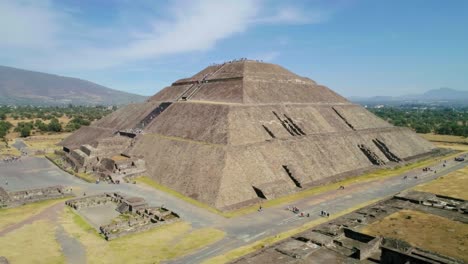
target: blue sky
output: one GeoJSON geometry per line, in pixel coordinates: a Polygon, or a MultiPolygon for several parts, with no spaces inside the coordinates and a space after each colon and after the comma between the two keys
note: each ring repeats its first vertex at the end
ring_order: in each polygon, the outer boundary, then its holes
{"type": "Polygon", "coordinates": [[[346,96],[401,95],[445,87],[468,91],[468,1],[460,0],[441,1],[423,0],[330,0],[290,1],[246,0],[178,0],[174,1],[90,0],[0,0],[0,64],[86,79],[116,89],[150,96],[177,79],[192,75],[212,63],[245,57],[279,64],[300,75],[308,77],[346,96]]]}

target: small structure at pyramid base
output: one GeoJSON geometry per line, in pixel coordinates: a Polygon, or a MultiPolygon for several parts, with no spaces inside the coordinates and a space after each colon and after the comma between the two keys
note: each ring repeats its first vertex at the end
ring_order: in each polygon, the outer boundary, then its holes
{"type": "Polygon", "coordinates": [[[301,77],[277,65],[246,60],[210,66],[189,78],[179,80],[157,93],[144,103],[129,105],[114,112],[89,126],[81,128],[61,143],[69,160],[78,169],[85,169],[92,165],[95,171],[107,175],[114,175],[118,172],[119,162],[115,157],[126,157],[132,166],[126,166],[133,172],[147,175],[157,182],[188,196],[222,210],[229,210],[258,202],[264,199],[272,199],[384,166],[390,166],[432,154],[436,147],[407,128],[395,127],[329,89],[307,78],[301,77]]]}

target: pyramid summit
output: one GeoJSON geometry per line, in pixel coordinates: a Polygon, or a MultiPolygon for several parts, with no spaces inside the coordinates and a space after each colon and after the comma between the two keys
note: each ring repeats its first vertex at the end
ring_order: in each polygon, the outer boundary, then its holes
{"type": "Polygon", "coordinates": [[[229,210],[258,202],[264,199],[272,199],[354,175],[383,166],[398,164],[430,154],[436,148],[407,128],[395,127],[329,89],[307,78],[299,76],[278,65],[248,60],[240,60],[208,67],[191,77],[178,80],[162,90],[143,103],[129,105],[114,112],[89,126],[81,128],[62,142],[67,160],[77,171],[91,172],[104,179],[113,181],[142,174],[183,194],[222,210],[229,210]]]}

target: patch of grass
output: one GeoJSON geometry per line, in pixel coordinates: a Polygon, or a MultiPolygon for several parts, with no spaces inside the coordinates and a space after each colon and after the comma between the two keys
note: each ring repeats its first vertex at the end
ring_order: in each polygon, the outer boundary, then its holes
{"type": "Polygon", "coordinates": [[[155,263],[183,256],[217,241],[224,237],[224,233],[218,230],[211,228],[192,230],[190,224],[183,222],[178,222],[171,224],[160,226],[145,232],[129,235],[110,241],[106,241],[102,238],[97,236],[90,231],[90,226],[82,224],[83,219],[77,219],[76,214],[69,210],[65,210],[61,218],[61,223],[65,231],[80,241],[84,246],[86,250],[87,263],[155,263]]]}
{"type": "Polygon", "coordinates": [[[460,136],[446,135],[426,134],[419,134],[419,135],[427,140],[434,142],[440,142],[453,143],[468,144],[468,138],[465,138],[460,136]]]}
{"type": "Polygon", "coordinates": [[[468,240],[468,225],[457,221],[453,221],[443,217],[421,212],[409,210],[401,210],[373,223],[362,230],[365,233],[376,236],[376,235],[404,240],[412,245],[417,247],[460,259],[468,262],[467,246],[468,240]]]}
{"type": "Polygon", "coordinates": [[[28,149],[31,151],[43,151],[46,153],[53,153],[55,149],[56,150],[62,149],[61,148],[61,147],[56,145],[66,137],[70,135],[70,133],[58,133],[54,134],[37,136],[32,136],[28,138],[24,139],[25,144],[28,145],[28,149]]]}
{"type": "Polygon", "coordinates": [[[92,234],[102,239],[104,239],[96,230],[96,229],[89,224],[82,216],[77,213],[72,209],[68,207],[64,210],[67,210],[67,214],[69,214],[74,224],[80,228],[85,232],[89,234],[92,234]]]}
{"type": "Polygon", "coordinates": [[[0,157],[9,156],[20,156],[21,154],[21,152],[17,149],[10,145],[14,143],[14,141],[9,141],[8,145],[5,141],[4,141],[0,139],[0,157]]]}
{"type": "Polygon", "coordinates": [[[85,173],[81,173],[73,172],[72,174],[85,181],[90,183],[94,183],[96,181],[96,177],[90,174],[85,173]]]}
{"type": "Polygon", "coordinates": [[[376,199],[358,205],[338,213],[330,215],[330,218],[322,218],[315,220],[309,222],[297,228],[281,233],[277,235],[265,238],[248,245],[240,247],[236,249],[230,251],[224,254],[207,260],[202,263],[205,264],[217,264],[226,263],[251,253],[259,250],[270,245],[286,239],[290,237],[305,231],[319,225],[342,216],[350,213],[363,207],[368,206],[380,200],[381,199],[376,199]]]}
{"type": "Polygon", "coordinates": [[[38,214],[49,207],[64,201],[68,199],[67,197],[66,199],[48,200],[29,204],[13,208],[8,208],[0,209],[0,231],[7,227],[15,223],[20,222],[34,215],[38,214]]]}
{"type": "Polygon", "coordinates": [[[468,152],[468,145],[461,144],[455,143],[438,142],[434,142],[435,145],[440,148],[446,148],[460,151],[464,152],[468,152]]]}
{"type": "Polygon", "coordinates": [[[417,191],[428,192],[440,195],[448,196],[461,199],[468,200],[468,167],[461,168],[462,169],[455,171],[428,183],[417,186],[413,189],[417,191]]]}
{"type": "Polygon", "coordinates": [[[42,263],[46,264],[55,263],[65,263],[65,258],[61,252],[61,248],[55,238],[55,229],[53,224],[48,221],[37,221],[29,225],[26,225],[15,231],[0,237],[0,256],[4,256],[12,263],[42,263]]]}
{"type": "Polygon", "coordinates": [[[224,215],[224,213],[208,205],[193,199],[182,194],[174,190],[160,184],[156,182],[150,178],[145,176],[141,176],[134,179],[138,183],[142,183],[149,186],[161,191],[165,192],[173,196],[192,204],[198,207],[205,209],[209,211],[220,215],[224,215]]]}

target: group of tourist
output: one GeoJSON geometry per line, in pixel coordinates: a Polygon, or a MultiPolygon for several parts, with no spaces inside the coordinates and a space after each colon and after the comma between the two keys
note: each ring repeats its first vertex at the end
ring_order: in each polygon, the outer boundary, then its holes
{"type": "MultiPolygon", "coordinates": [[[[245,61],[249,59],[246,58],[239,58],[241,59],[236,59],[224,62],[220,64],[215,63],[211,64],[213,66],[222,65],[226,64],[231,63],[242,61],[245,61]]],[[[263,60],[254,60],[257,62],[263,62],[263,60]]]]}
{"type": "Polygon", "coordinates": [[[329,217],[330,216],[329,212],[325,211],[321,210],[323,211],[320,211],[320,216],[325,217],[329,217]]]}

